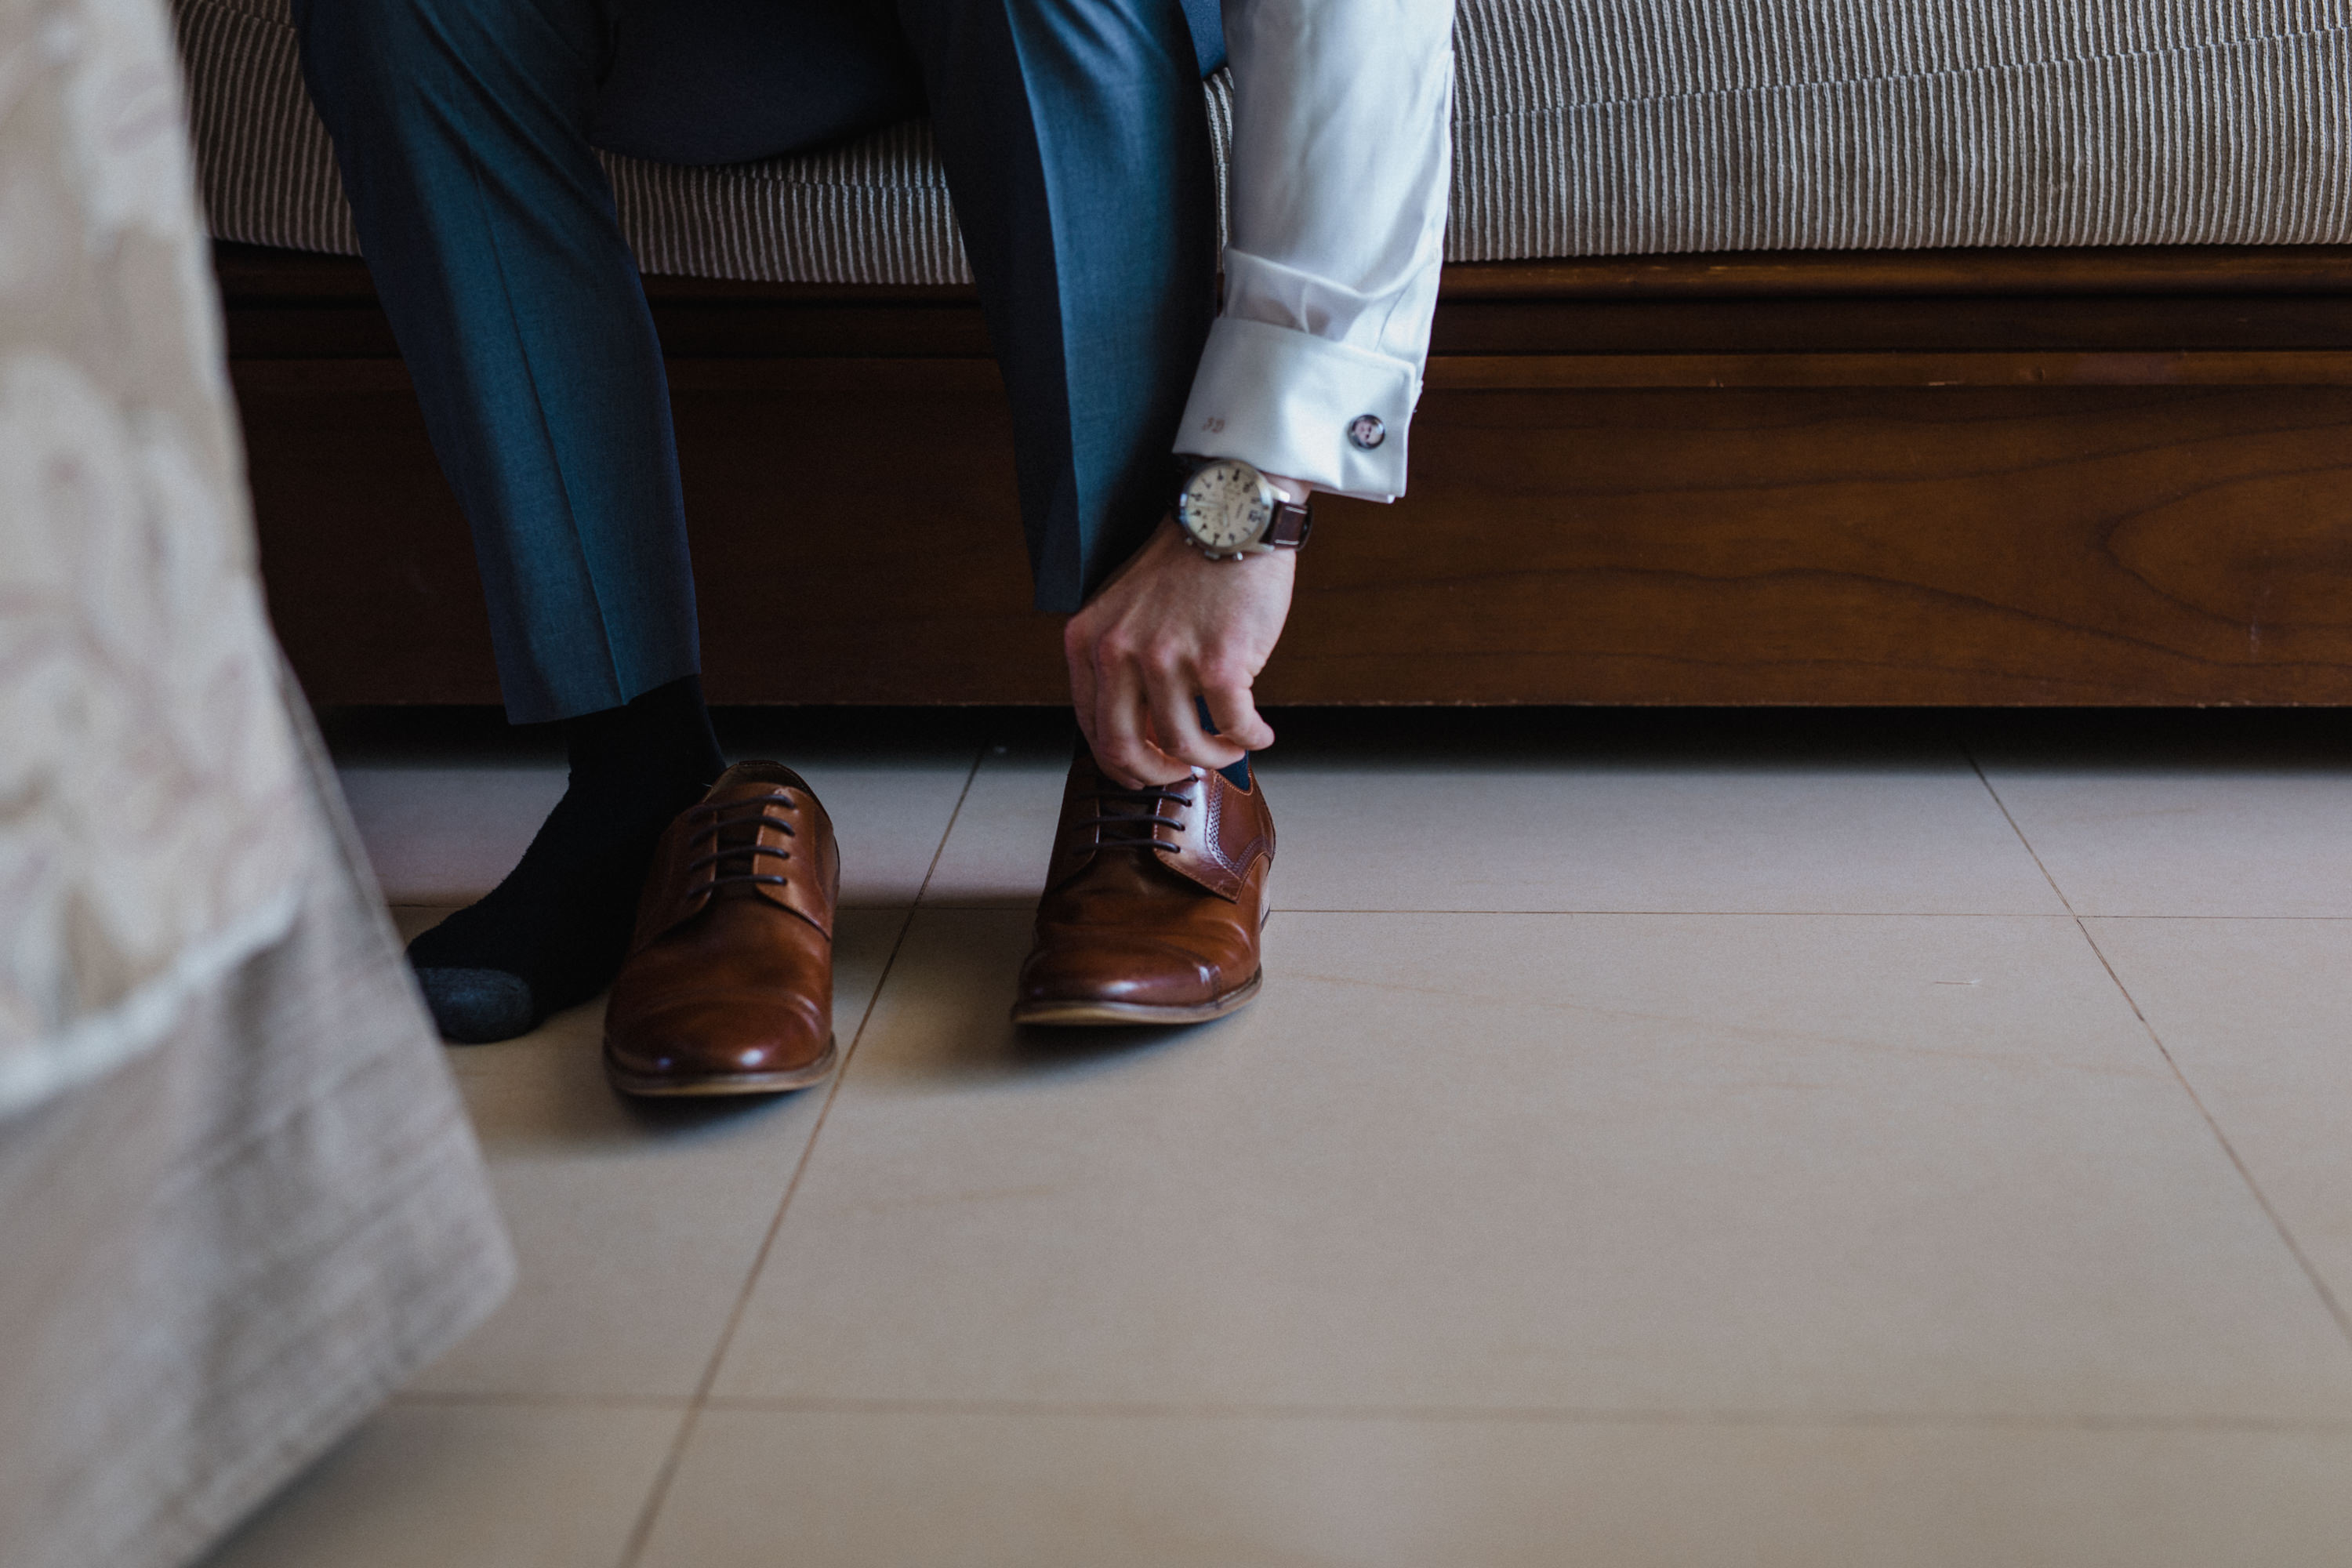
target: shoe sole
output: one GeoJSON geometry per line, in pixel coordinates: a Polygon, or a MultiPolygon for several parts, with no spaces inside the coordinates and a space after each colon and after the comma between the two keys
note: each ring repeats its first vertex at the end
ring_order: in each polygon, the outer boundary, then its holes
{"type": "Polygon", "coordinates": [[[821,1058],[804,1067],[781,1071],[760,1073],[716,1074],[692,1078],[627,1073],[606,1064],[606,1075],[613,1087],[623,1094],[637,1098],[670,1098],[766,1095],[799,1089],[817,1084],[830,1076],[838,1058],[837,1040],[830,1040],[821,1058]]]}
{"type": "Polygon", "coordinates": [[[1045,1026],[1181,1026],[1205,1022],[1232,1014],[1254,1000],[1263,985],[1262,971],[1243,986],[1206,1003],[1181,1007],[1094,1000],[1039,1001],[1016,1004],[1012,1010],[1012,1021],[1017,1025],[1045,1026]]]}

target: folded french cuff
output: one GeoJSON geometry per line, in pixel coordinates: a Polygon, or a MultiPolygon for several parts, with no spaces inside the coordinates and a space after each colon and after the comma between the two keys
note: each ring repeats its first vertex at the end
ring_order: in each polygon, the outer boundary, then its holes
{"type": "Polygon", "coordinates": [[[1405,492],[1407,430],[1419,392],[1419,374],[1411,363],[1300,331],[1245,319],[1221,317],[1213,322],[1174,449],[1181,453],[1241,459],[1264,471],[1360,499],[1389,502],[1405,492]]]}

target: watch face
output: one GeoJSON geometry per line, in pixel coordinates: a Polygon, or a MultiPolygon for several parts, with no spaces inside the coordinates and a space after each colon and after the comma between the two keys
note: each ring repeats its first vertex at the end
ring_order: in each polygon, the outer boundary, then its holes
{"type": "Polygon", "coordinates": [[[1253,467],[1237,461],[1221,460],[1205,465],[1192,476],[1180,497],[1177,511],[1179,524],[1204,550],[1220,552],[1234,552],[1259,542],[1272,523],[1275,500],[1271,487],[1253,467]]]}

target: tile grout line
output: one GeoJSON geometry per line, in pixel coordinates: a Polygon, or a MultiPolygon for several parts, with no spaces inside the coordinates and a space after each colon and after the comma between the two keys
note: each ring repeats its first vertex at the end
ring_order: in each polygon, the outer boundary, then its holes
{"type": "Polygon", "coordinates": [[[826,1087],[826,1094],[776,1210],[751,1262],[743,1285],[698,1384],[686,1404],[683,1417],[618,1560],[620,1568],[636,1568],[664,1506],[700,1415],[709,1403],[716,1378],[778,1237],[785,1215],[810,1163],[820,1135],[888,981],[987,752],[989,742],[982,739],[915,898],[910,903],[848,1046],[826,1087]]]}
{"type": "Polygon", "coordinates": [[[1966,741],[1958,742],[1960,752],[2019,841],[2043,876],[2069,918],[2079,920],[2070,900],[2018,823],[1966,741]]]}
{"type": "Polygon", "coordinates": [[[2235,1147],[2140,1006],[2084,921],[2078,918],[2076,922],[2085,941],[2127,1004],[2185,1093],[2204,1120],[2215,1140],[2273,1226],[2275,1233],[2304,1274],[2348,1346],[2352,1348],[2352,1319],[2266,1194],[2235,1147]]]}
{"type": "Polygon", "coordinates": [[[1720,1409],[1643,1409],[1639,1407],[1445,1405],[1260,1404],[1216,1402],[864,1398],[814,1396],[718,1396],[710,1402],[713,1408],[753,1414],[824,1414],[896,1415],[977,1415],[1155,1420],[1281,1420],[1478,1422],[1527,1425],[1703,1426],[1798,1426],[1843,1428],[2005,1429],[2067,1431],[2207,1431],[2352,1434],[2352,1421],[2325,1418],[2137,1415],[2040,1415],[2020,1412],[1720,1409]]]}
{"type": "Polygon", "coordinates": [[[2179,1086],[2302,1272],[2348,1346],[2352,1346],[2352,1316],[2321,1275],[2235,1147],[2099,943],[2084,916],[2073,910],[2072,903],[2031,844],[1972,752],[1963,745],[1964,753],[2023,846],[2048,879],[2086,943],[2179,1086]]]}
{"type": "Polygon", "coordinates": [[[393,1405],[428,1407],[485,1407],[572,1409],[686,1410],[691,1396],[669,1394],[586,1394],[485,1389],[452,1390],[403,1390],[394,1393],[386,1403],[393,1405]]]}

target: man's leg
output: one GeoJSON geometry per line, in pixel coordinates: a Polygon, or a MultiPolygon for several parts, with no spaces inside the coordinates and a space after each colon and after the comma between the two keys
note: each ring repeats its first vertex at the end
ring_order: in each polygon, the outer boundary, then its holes
{"type": "Polygon", "coordinates": [[[1022,505],[1040,609],[1071,612],[1148,538],[1174,489],[1171,447],[1215,305],[1214,174],[1200,83],[1203,57],[1181,0],[898,0],[899,16],[921,66],[940,152],[1012,404],[1022,505]]]}
{"type": "MultiPolygon", "coordinates": [[[[1214,307],[1214,191],[1200,75],[1220,41],[1173,0],[898,0],[926,78],[940,144],[1013,406],[1024,512],[1042,610],[1075,611],[1148,542],[1167,510],[1177,479],[1171,454],[1214,307]]],[[[1023,970],[1016,1019],[1056,1024],[1184,1024],[1228,1013],[1255,995],[1272,823],[1244,764],[1161,790],[1127,791],[1103,776],[1082,752],[1069,779],[1033,953],[1023,970]]]]}
{"type": "MultiPolygon", "coordinates": [[[[1212,181],[1194,32],[1179,0],[895,0],[929,102],[1013,405],[1024,516],[1044,606],[1070,609],[1150,532],[1171,485],[1171,443],[1209,321],[1213,274],[1212,181]]],[[[796,776],[772,764],[739,764],[675,832],[648,887],[649,909],[677,911],[660,936],[636,950],[615,985],[605,1019],[604,1060],[612,1082],[630,1095],[761,1093],[814,1080],[833,1061],[828,990],[831,840],[823,814],[796,776]]],[[[761,139],[688,146],[646,134],[634,143],[656,156],[755,155],[761,139]]],[[[760,79],[740,75],[697,86],[696,101],[744,101],[749,121],[764,98],[760,79]]],[[[1153,851],[1131,843],[1117,854],[1132,872],[1160,879],[1153,851]]],[[[648,94],[676,91],[677,72],[647,55],[648,94]]],[[[1213,52],[1219,41],[1210,4],[1188,0],[1213,52]]],[[[756,8],[773,0],[696,0],[756,8]]]]}
{"type": "Polygon", "coordinates": [[[586,140],[608,46],[610,0],[295,0],[307,79],[331,133],[372,272],[418,390],[434,446],[472,524],[509,717],[529,723],[606,710],[698,668],[695,608],[661,354],[605,177],[586,140]]]}
{"type": "MultiPolygon", "coordinates": [[[[433,441],[473,528],[509,712],[517,722],[562,720],[572,767],[570,789],[517,869],[491,896],[413,943],[411,956],[446,1035],[457,1039],[503,1038],[601,988],[619,965],[653,840],[721,766],[699,694],[695,614],[666,382],[648,310],[589,136],[609,120],[620,139],[681,129],[607,83],[615,44],[616,0],[295,0],[307,79],[331,129],[373,273],[417,386],[433,441]]],[[[815,140],[909,100],[909,70],[886,28],[864,25],[865,47],[829,36],[803,49],[794,27],[817,4],[759,5],[777,102],[813,106],[796,133],[815,140]],[[832,95],[797,92],[820,79],[832,95]]],[[[742,5],[670,0],[653,10],[690,41],[656,77],[740,67],[742,5]]],[[[724,116],[690,109],[681,134],[723,142],[724,116]]]]}

